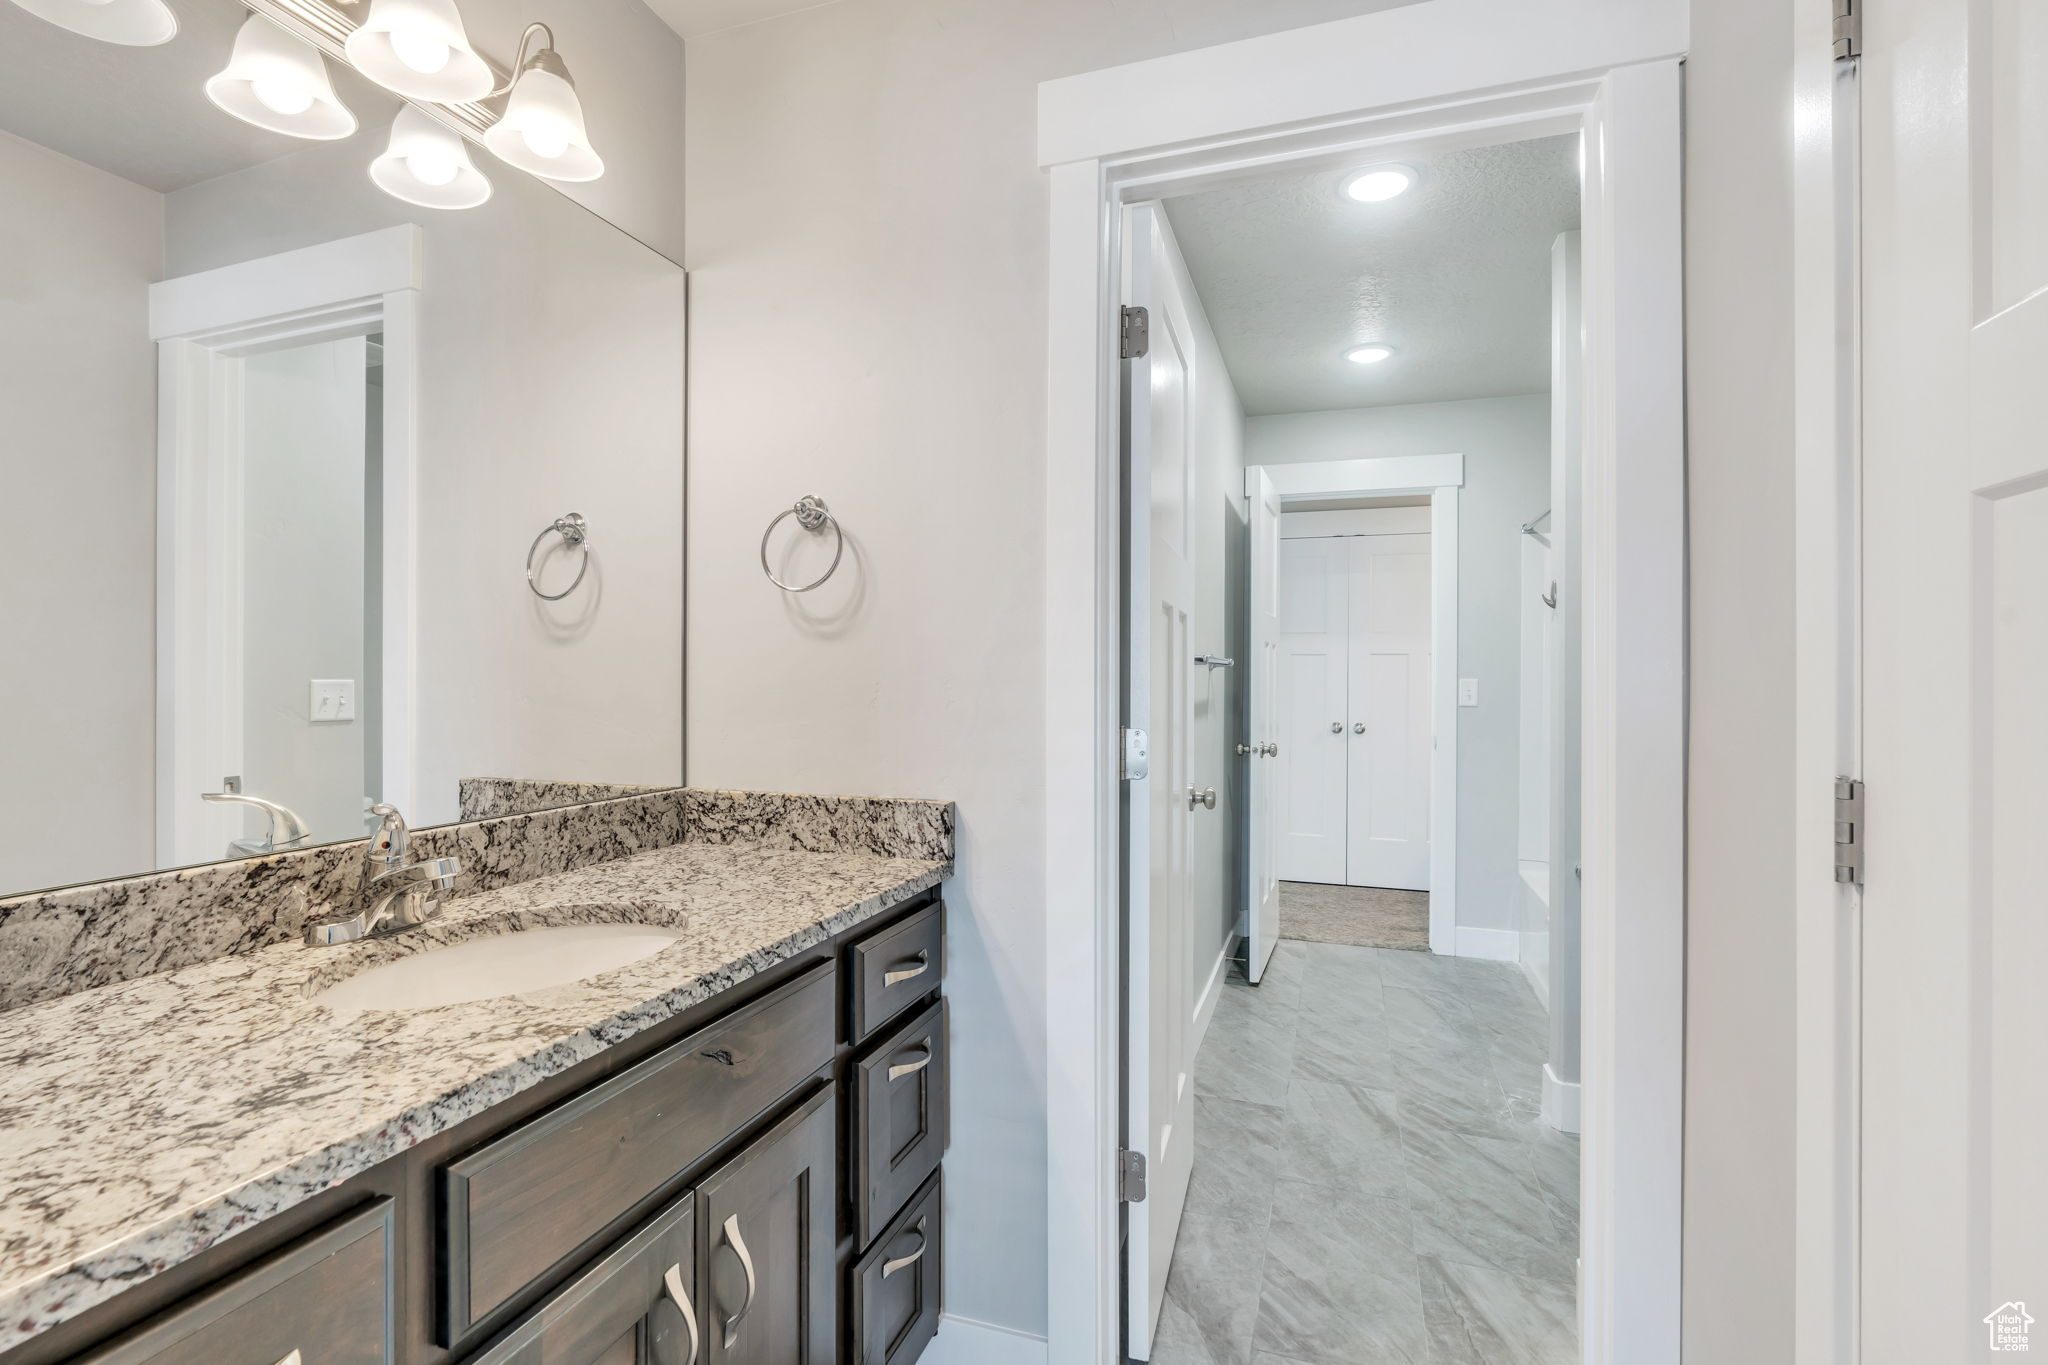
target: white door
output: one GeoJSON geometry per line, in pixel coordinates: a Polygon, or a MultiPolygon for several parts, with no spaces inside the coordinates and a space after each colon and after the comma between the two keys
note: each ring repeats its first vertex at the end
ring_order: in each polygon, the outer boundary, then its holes
{"type": "Polygon", "coordinates": [[[1248,470],[1247,674],[1246,736],[1243,742],[1247,748],[1246,923],[1247,977],[1255,984],[1261,980],[1278,940],[1278,863],[1281,834],[1281,806],[1278,798],[1281,655],[1280,500],[1265,469],[1248,470]]]}
{"type": "Polygon", "coordinates": [[[2048,12],[2036,0],[1918,0],[1869,6],[1863,67],[1863,763],[1869,843],[1862,900],[1860,1338],[1865,1365],[2013,1359],[1990,1345],[1998,1316],[2033,1315],[2034,1349],[2048,1348],[2048,988],[2048,910],[2039,867],[2048,824],[2048,440],[2048,12]]]}
{"type": "Polygon", "coordinates": [[[1429,888],[1429,814],[1431,631],[1430,537],[1425,534],[1363,535],[1347,539],[1349,577],[1348,779],[1346,880],[1350,885],[1423,891],[1429,888]]]}
{"type": "Polygon", "coordinates": [[[1149,314],[1149,352],[1127,365],[1130,581],[1126,704],[1132,724],[1149,732],[1149,777],[1128,787],[1128,978],[1126,994],[1129,1067],[1127,1147],[1147,1157],[1148,1197],[1130,1208],[1128,1235],[1127,1332],[1131,1357],[1148,1360],[1192,1167],[1191,1000],[1193,652],[1189,623],[1195,585],[1191,492],[1189,324],[1170,266],[1156,205],[1140,205],[1129,212],[1126,299],[1149,314]]]}
{"type": "Polygon", "coordinates": [[[1281,736],[1279,741],[1280,835],[1279,876],[1282,880],[1342,884],[1346,881],[1347,833],[1346,813],[1349,640],[1349,551],[1343,537],[1284,539],[1280,549],[1279,659],[1281,736]]]}

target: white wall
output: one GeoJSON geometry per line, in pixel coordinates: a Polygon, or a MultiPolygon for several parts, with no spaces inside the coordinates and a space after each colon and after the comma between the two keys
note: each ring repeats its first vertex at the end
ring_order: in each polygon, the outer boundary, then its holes
{"type": "Polygon", "coordinates": [[[1458,708],[1457,920],[1460,928],[1509,930],[1516,927],[1521,543],[1519,526],[1549,506],[1549,400],[1547,395],[1526,395],[1453,402],[1251,417],[1246,422],[1245,462],[1258,465],[1462,452],[1466,482],[1459,496],[1459,675],[1479,682],[1479,707],[1458,708]]]}
{"type": "MultiPolygon", "coordinates": [[[[321,843],[363,836],[365,783],[366,711],[379,689],[365,670],[366,340],[354,337],[260,353],[243,360],[242,491],[243,791],[291,807],[321,843]],[[351,721],[315,721],[310,714],[310,680],[350,679],[356,683],[357,717],[351,721]]],[[[245,817],[244,834],[262,838],[268,818],[253,809],[245,817]]]]}
{"type": "Polygon", "coordinates": [[[0,500],[9,510],[0,567],[0,632],[8,657],[0,682],[0,894],[148,868],[153,864],[154,682],[155,351],[146,326],[146,286],[159,277],[164,203],[160,195],[5,133],[0,135],[0,414],[0,500]]]}
{"type": "MultiPolygon", "coordinates": [[[[679,268],[529,177],[493,165],[496,196],[481,208],[446,214],[408,206],[370,187],[354,142],[321,145],[168,195],[166,273],[175,276],[410,221],[425,228],[418,453],[417,794],[406,816],[419,826],[457,819],[457,780],[470,775],[667,784],[681,780],[683,280],[679,268]],[[525,553],[541,528],[570,510],[589,518],[593,559],[589,579],[562,603],[541,603],[524,582],[525,553]]],[[[546,585],[566,585],[574,559],[546,564],[546,585]]]]}
{"type": "Polygon", "coordinates": [[[1375,0],[1274,0],[1260,5],[1184,0],[859,0],[694,39],[689,44],[688,263],[691,268],[690,780],[699,783],[945,796],[960,802],[960,873],[948,888],[956,1060],[947,1239],[949,1313],[1038,1334],[1045,1325],[1043,899],[1043,849],[1043,519],[1047,190],[1035,156],[1036,84],[1043,79],[1386,7],[1375,0]],[[832,585],[792,601],[762,582],[753,556],[767,518],[811,491],[842,513],[857,549],[832,585]]]}
{"type": "Polygon", "coordinates": [[[1785,0],[1716,0],[1693,5],[1686,116],[1687,364],[1689,543],[1689,697],[1683,1346],[1686,1360],[1788,1365],[1794,1360],[1794,1071],[1793,888],[1794,660],[1792,244],[1792,4],[1785,0]]]}

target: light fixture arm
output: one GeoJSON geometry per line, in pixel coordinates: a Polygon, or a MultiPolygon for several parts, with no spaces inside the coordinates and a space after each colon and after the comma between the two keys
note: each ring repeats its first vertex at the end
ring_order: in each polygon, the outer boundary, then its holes
{"type": "Polygon", "coordinates": [[[484,98],[493,98],[508,93],[528,68],[530,62],[537,64],[568,81],[568,73],[555,48],[555,39],[550,26],[541,22],[532,22],[522,33],[516,56],[505,84],[493,90],[484,98]],[[532,41],[536,32],[545,35],[544,45],[537,51],[532,50],[532,41]]]}

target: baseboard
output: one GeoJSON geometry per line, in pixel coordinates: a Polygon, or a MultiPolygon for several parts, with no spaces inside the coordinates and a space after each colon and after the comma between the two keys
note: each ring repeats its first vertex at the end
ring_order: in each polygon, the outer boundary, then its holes
{"type": "Polygon", "coordinates": [[[1478,928],[1459,926],[1456,931],[1456,956],[1513,962],[1519,959],[1519,934],[1514,930],[1478,928]]]}
{"type": "Polygon", "coordinates": [[[1521,935],[1516,958],[1520,966],[1522,974],[1545,1011],[1549,1011],[1549,974],[1544,956],[1530,950],[1530,940],[1538,936],[1526,933],[1521,935]],[[1539,961],[1543,962],[1543,967],[1538,966],[1539,961]]]}
{"type": "Polygon", "coordinates": [[[937,1333],[920,1357],[920,1365],[1048,1365],[1048,1344],[1045,1339],[967,1318],[944,1314],[937,1333]]]}
{"type": "Polygon", "coordinates": [[[1578,1081],[1566,1082],[1558,1078],[1550,1063],[1546,1062],[1543,1071],[1543,1086],[1541,1116],[1549,1126],[1566,1133],[1577,1134],[1581,1131],[1580,1120],[1581,1085],[1578,1081]]]}
{"type": "Polygon", "coordinates": [[[1195,1011],[1191,1051],[1198,1051],[1216,1009],[1231,959],[1235,956],[1238,940],[1234,933],[1224,943],[1204,986],[1195,1011]]]}

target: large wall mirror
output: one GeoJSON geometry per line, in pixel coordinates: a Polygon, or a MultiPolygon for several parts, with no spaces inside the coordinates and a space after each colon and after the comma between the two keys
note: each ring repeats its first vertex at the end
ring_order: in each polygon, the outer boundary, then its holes
{"type": "MultiPolygon", "coordinates": [[[[370,805],[392,802],[418,827],[682,781],[684,284],[680,266],[513,162],[567,167],[588,149],[573,122],[540,127],[507,158],[488,152],[460,112],[402,100],[276,17],[280,7],[229,0],[0,0],[0,482],[8,511],[0,604],[0,895],[363,837],[370,805]]],[[[424,70],[452,69],[450,55],[401,46],[397,56],[424,70]]]]}

